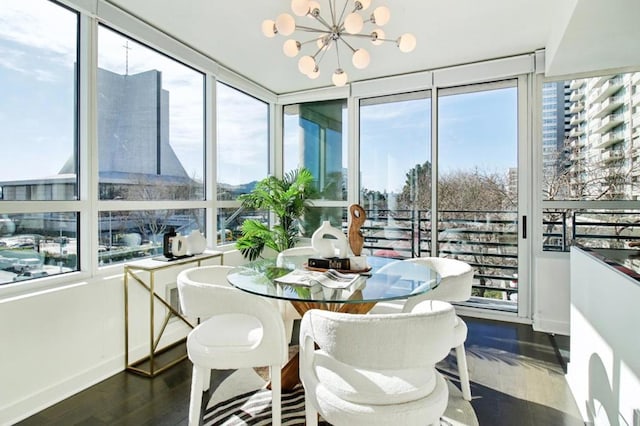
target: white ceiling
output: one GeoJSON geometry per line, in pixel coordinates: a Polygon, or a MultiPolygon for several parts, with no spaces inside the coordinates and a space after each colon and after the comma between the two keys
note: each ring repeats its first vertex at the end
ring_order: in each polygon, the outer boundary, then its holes
{"type": "MultiPolygon", "coordinates": [[[[352,81],[356,81],[426,70],[531,52],[543,48],[547,49],[546,73],[556,75],[626,66],[640,66],[640,26],[631,22],[640,16],[640,0],[403,0],[372,0],[372,6],[386,4],[391,11],[391,21],[383,28],[390,39],[406,32],[412,32],[417,38],[417,47],[412,53],[401,53],[392,42],[375,47],[363,39],[361,47],[368,43],[372,62],[366,70],[355,70],[345,55],[342,64],[352,81]]],[[[290,0],[254,0],[249,2],[205,0],[107,0],[110,2],[198,50],[217,62],[277,94],[282,94],[332,85],[330,77],[335,66],[335,55],[328,54],[321,64],[321,76],[312,81],[297,70],[297,58],[286,57],[281,50],[286,38],[279,35],[270,39],[262,36],[261,25],[264,19],[275,19],[278,14],[290,11],[290,0]]],[[[298,24],[311,23],[312,19],[296,17],[298,24]]],[[[318,0],[322,7],[327,7],[327,0],[318,0]]]]}

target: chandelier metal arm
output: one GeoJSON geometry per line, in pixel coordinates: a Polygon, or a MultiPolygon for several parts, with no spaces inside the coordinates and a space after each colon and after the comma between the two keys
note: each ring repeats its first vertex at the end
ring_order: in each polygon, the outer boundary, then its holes
{"type": "Polygon", "coordinates": [[[335,5],[335,0],[332,0],[328,2],[330,11],[330,15],[332,20],[332,25],[334,26],[338,23],[336,22],[335,5]]]}
{"type": "Polygon", "coordinates": [[[324,44],[323,46],[319,47],[317,51],[312,55],[311,56],[315,61],[316,56],[324,50],[325,46],[324,44]]]}
{"type": "Polygon", "coordinates": [[[351,46],[341,35],[339,38],[339,40],[340,40],[353,52],[355,53],[356,51],[356,49],[351,46]]]}
{"type": "MultiPolygon", "coordinates": [[[[341,34],[341,37],[350,37],[363,38],[370,39],[372,38],[371,34],[354,34],[344,33],[346,34],[341,34]]],[[[375,39],[379,41],[392,42],[397,42],[397,40],[391,39],[379,38],[379,37],[375,39]]]]}
{"type": "Polygon", "coordinates": [[[316,68],[320,69],[319,68],[320,64],[325,56],[328,49],[321,49],[321,54],[319,57],[316,61],[316,68]]]}
{"type": "Polygon", "coordinates": [[[315,19],[329,30],[332,31],[333,27],[328,23],[320,16],[314,16],[312,15],[315,19]]]}
{"type": "Polygon", "coordinates": [[[344,4],[340,17],[336,22],[335,25],[338,25],[339,22],[343,27],[344,20],[344,16],[347,8],[348,2],[348,0],[345,0],[344,4]]]}
{"type": "Polygon", "coordinates": [[[304,26],[300,26],[296,25],[296,30],[299,30],[307,32],[313,32],[325,34],[330,34],[333,32],[329,29],[321,29],[310,27],[304,26]]]}
{"type": "Polygon", "coordinates": [[[338,69],[342,69],[340,61],[339,48],[339,43],[335,43],[335,48],[337,60],[338,69]]]}

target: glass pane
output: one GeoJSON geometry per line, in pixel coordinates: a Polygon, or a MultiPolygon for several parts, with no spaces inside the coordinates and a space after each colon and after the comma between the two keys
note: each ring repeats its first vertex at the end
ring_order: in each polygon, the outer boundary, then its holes
{"type": "Polygon", "coordinates": [[[98,143],[100,199],[151,200],[202,200],[204,195],[204,75],[180,63],[105,27],[99,26],[98,50],[98,143]]]}
{"type": "Polygon", "coordinates": [[[317,197],[321,199],[332,200],[347,200],[347,174],[347,104],[345,100],[318,102],[284,106],[284,171],[287,172],[302,167],[309,169],[315,178],[317,197]]]}
{"type": "Polygon", "coordinates": [[[311,207],[301,222],[302,229],[301,232],[301,236],[310,238],[317,229],[321,226],[323,221],[329,221],[332,226],[338,229],[342,229],[346,234],[347,228],[347,209],[343,207],[311,207]]]}
{"type": "Polygon", "coordinates": [[[189,235],[193,229],[205,233],[205,209],[173,209],[169,210],[110,211],[103,211],[99,213],[99,245],[98,254],[100,265],[128,261],[137,258],[163,254],[163,235],[171,228],[182,235],[189,235]]]}
{"type": "Polygon", "coordinates": [[[628,73],[545,83],[542,90],[543,106],[542,134],[543,138],[543,200],[638,200],[640,195],[640,73],[628,73]]]}
{"type": "Polygon", "coordinates": [[[517,311],[517,264],[518,242],[517,187],[518,180],[517,87],[493,89],[479,86],[464,92],[444,93],[439,99],[438,124],[438,252],[440,256],[457,258],[471,264],[475,270],[473,296],[505,301],[482,306],[517,311]]]}
{"type": "Polygon", "coordinates": [[[239,195],[251,192],[256,182],[267,176],[269,172],[269,105],[263,102],[221,83],[217,83],[217,188],[219,200],[235,200],[239,195]]]}
{"type": "MultiPolygon", "coordinates": [[[[414,93],[362,100],[360,107],[360,167],[361,177],[360,202],[366,211],[368,220],[363,229],[365,236],[365,249],[370,249],[372,254],[392,256],[397,258],[419,256],[419,249],[416,239],[419,216],[427,216],[431,206],[432,177],[431,158],[431,101],[429,92],[414,93]]],[[[424,245],[429,245],[427,236],[424,245]]]]}
{"type": "Polygon", "coordinates": [[[238,207],[239,208],[219,208],[218,210],[217,222],[218,226],[217,235],[217,239],[218,245],[236,241],[242,235],[242,225],[245,220],[250,219],[256,220],[264,224],[269,224],[269,212],[267,211],[250,210],[238,207]]]}
{"type": "Polygon", "coordinates": [[[640,213],[640,209],[607,210],[597,209],[543,209],[543,250],[548,251],[569,251],[571,246],[576,244],[584,247],[597,248],[626,249],[640,244],[640,224],[637,218],[640,213]]]}
{"type": "Polygon", "coordinates": [[[74,212],[67,213],[34,213],[0,214],[0,285],[5,284],[24,281],[78,270],[78,253],[77,249],[78,233],[78,213],[74,212]]]}
{"type": "Polygon", "coordinates": [[[0,158],[0,200],[72,200],[77,198],[77,61],[78,17],[76,13],[49,1],[39,0],[28,1],[16,0],[3,0],[0,9],[0,120],[2,154],[0,158]]]}
{"type": "Polygon", "coordinates": [[[419,97],[415,94],[372,99],[362,102],[360,109],[360,159],[361,181],[361,203],[366,209],[417,210],[430,209],[431,197],[431,104],[429,93],[423,91],[419,97]]]}

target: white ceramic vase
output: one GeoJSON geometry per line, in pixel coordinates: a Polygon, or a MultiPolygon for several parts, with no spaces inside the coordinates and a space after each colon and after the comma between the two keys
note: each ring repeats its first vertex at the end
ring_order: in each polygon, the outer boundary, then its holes
{"type": "Polygon", "coordinates": [[[315,251],[322,257],[346,257],[347,253],[347,246],[348,242],[344,233],[340,230],[331,226],[330,221],[323,221],[321,226],[313,233],[311,240],[311,244],[315,251]],[[334,237],[332,238],[324,238],[327,236],[334,237]]]}
{"type": "Polygon", "coordinates": [[[171,246],[171,251],[174,257],[178,257],[185,256],[188,250],[187,245],[187,238],[179,233],[172,239],[171,246]]]}
{"type": "Polygon", "coordinates": [[[188,250],[190,254],[200,254],[205,251],[207,242],[205,236],[197,230],[193,230],[187,238],[187,242],[188,250]]]}

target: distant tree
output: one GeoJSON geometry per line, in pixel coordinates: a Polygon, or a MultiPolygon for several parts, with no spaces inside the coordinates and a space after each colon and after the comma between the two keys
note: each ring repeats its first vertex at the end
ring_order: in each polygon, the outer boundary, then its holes
{"type": "Polygon", "coordinates": [[[427,210],[431,208],[431,194],[432,188],[431,181],[432,167],[429,161],[422,164],[418,164],[407,172],[405,176],[405,183],[401,192],[398,197],[399,208],[403,209],[422,210],[427,210]]]}
{"type": "Polygon", "coordinates": [[[386,192],[381,192],[377,190],[371,190],[366,188],[362,188],[361,192],[362,204],[366,210],[385,209],[387,208],[387,196],[386,192]]]}
{"type": "MultiPolygon", "coordinates": [[[[438,184],[438,196],[439,210],[492,210],[513,209],[516,205],[516,201],[507,189],[507,176],[496,173],[484,173],[477,168],[471,171],[459,170],[447,173],[440,174],[438,184]]],[[[426,210],[431,209],[431,195],[432,189],[431,178],[432,170],[430,161],[417,165],[406,173],[404,186],[398,197],[400,208],[426,210]]]]}
{"type": "Polygon", "coordinates": [[[516,208],[516,201],[507,189],[507,176],[496,173],[490,173],[482,172],[477,168],[471,171],[458,170],[440,175],[438,185],[438,210],[464,210],[468,211],[509,210],[516,208]]]}
{"type": "MultiPolygon", "coordinates": [[[[565,150],[557,153],[550,163],[543,169],[543,199],[547,201],[559,200],[596,201],[631,199],[631,195],[639,193],[638,183],[632,178],[640,172],[640,163],[629,158],[622,156],[618,159],[611,160],[610,156],[621,151],[609,150],[607,159],[597,156],[588,156],[581,152],[577,144],[572,144],[576,139],[566,139],[565,144],[565,150]]],[[[572,209],[545,210],[544,245],[553,246],[555,236],[559,231],[555,229],[563,225],[562,220],[569,221],[573,213],[572,209]]],[[[617,236],[628,227],[622,225],[614,228],[617,236]]],[[[606,220],[623,220],[623,216],[613,215],[606,220]]],[[[569,246],[573,242],[567,236],[565,244],[569,246]]]]}

